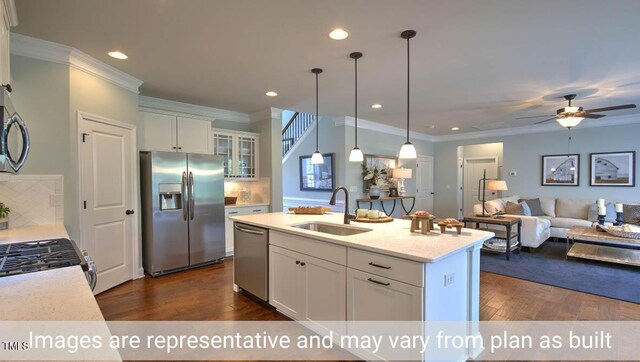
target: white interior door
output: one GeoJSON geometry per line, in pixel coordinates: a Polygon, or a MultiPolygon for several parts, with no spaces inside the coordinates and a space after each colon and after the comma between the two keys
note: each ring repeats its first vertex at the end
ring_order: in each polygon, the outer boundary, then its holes
{"type": "Polygon", "coordinates": [[[433,212],[434,188],[433,161],[433,157],[429,156],[419,156],[416,160],[416,206],[414,210],[423,210],[433,212]]]}
{"type": "MultiPolygon", "coordinates": [[[[463,162],[463,212],[464,216],[473,215],[473,208],[474,204],[478,203],[479,181],[483,176],[484,171],[486,170],[486,179],[497,179],[498,175],[498,157],[482,157],[480,158],[465,158],[463,162]]],[[[496,198],[496,191],[486,191],[486,201],[491,200],[496,198]]]]}
{"type": "Polygon", "coordinates": [[[88,250],[98,269],[98,281],[94,293],[100,293],[132,278],[132,240],[132,227],[135,215],[129,214],[133,209],[132,186],[132,130],[92,120],[82,116],[79,122],[79,129],[81,140],[79,151],[80,156],[82,211],[82,247],[88,250]]]}

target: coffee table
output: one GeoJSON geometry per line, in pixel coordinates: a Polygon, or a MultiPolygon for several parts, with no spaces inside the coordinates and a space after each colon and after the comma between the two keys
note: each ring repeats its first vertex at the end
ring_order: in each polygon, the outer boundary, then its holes
{"type": "Polygon", "coordinates": [[[640,240],[634,239],[624,238],[612,235],[603,231],[599,231],[592,227],[573,227],[568,231],[566,236],[567,244],[567,252],[566,257],[571,257],[588,259],[627,265],[640,266],[640,240]]]}

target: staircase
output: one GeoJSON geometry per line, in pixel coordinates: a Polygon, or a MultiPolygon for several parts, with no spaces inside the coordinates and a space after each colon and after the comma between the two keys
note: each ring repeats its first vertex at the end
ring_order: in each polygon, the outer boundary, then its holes
{"type": "Polygon", "coordinates": [[[284,127],[282,131],[282,156],[284,157],[305,132],[315,119],[314,115],[300,112],[295,112],[291,118],[288,122],[284,127]]]}

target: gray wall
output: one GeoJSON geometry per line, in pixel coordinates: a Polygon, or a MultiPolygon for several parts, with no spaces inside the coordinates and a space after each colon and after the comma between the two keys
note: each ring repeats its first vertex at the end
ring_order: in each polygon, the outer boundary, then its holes
{"type": "Polygon", "coordinates": [[[572,137],[570,153],[580,153],[580,187],[558,186],[541,186],[541,155],[567,154],[567,131],[560,128],[556,131],[522,135],[491,137],[479,139],[435,143],[435,200],[434,205],[435,213],[441,217],[457,216],[456,171],[457,146],[464,145],[497,142],[503,142],[503,177],[508,183],[509,191],[503,192],[504,196],[512,195],[590,199],[604,198],[610,200],[639,201],[638,187],[589,187],[589,152],[639,151],[640,145],[638,138],[640,134],[640,124],[605,127],[575,129],[571,131],[572,137]],[[517,171],[517,177],[508,176],[509,171],[517,171]],[[447,183],[453,187],[447,188],[447,183]]]}
{"type": "Polygon", "coordinates": [[[79,240],[78,156],[77,141],[78,111],[136,125],[138,116],[138,99],[137,94],[119,87],[107,81],[69,66],[25,57],[12,55],[11,68],[14,88],[13,101],[27,123],[31,137],[31,152],[21,174],[64,174],[65,211],[64,215],[65,225],[71,237],[79,240]]]}
{"type": "Polygon", "coordinates": [[[270,177],[270,181],[271,193],[270,197],[271,203],[271,212],[277,212],[282,211],[283,207],[282,202],[282,183],[281,140],[281,118],[267,118],[267,119],[255,121],[250,124],[250,132],[260,133],[259,150],[259,171],[261,177],[270,177]]]}
{"type": "MultiPolygon", "coordinates": [[[[355,128],[351,126],[336,126],[332,120],[326,119],[320,119],[319,151],[323,153],[334,153],[334,167],[336,186],[356,187],[358,192],[350,192],[350,208],[352,212],[355,208],[355,200],[366,196],[362,189],[363,185],[361,171],[361,163],[348,163],[348,157],[354,145],[354,138],[355,128]]],[[[299,156],[312,154],[315,150],[315,134],[312,133],[298,146],[291,152],[283,166],[283,197],[318,199],[328,202],[331,197],[331,192],[301,191],[299,185],[299,156]]],[[[359,148],[366,154],[393,156],[397,156],[401,146],[405,141],[405,137],[359,128],[358,132],[359,148]]],[[[434,152],[433,143],[428,141],[412,140],[419,155],[432,156],[434,152]]],[[[412,168],[415,175],[415,162],[400,161],[399,166],[412,168]]],[[[415,189],[415,179],[405,180],[405,185],[408,190],[415,189]]],[[[394,215],[401,215],[397,211],[394,215]]],[[[315,132],[312,128],[310,132],[315,132]]]]}

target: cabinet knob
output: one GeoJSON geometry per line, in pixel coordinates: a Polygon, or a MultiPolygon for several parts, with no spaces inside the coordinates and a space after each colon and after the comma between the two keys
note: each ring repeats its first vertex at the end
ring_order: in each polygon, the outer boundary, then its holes
{"type": "Polygon", "coordinates": [[[130,210],[126,210],[125,214],[127,215],[131,215],[134,214],[134,210],[132,209],[130,210]]]}
{"type": "Polygon", "coordinates": [[[176,149],[176,147],[174,146],[171,148],[176,149]]]}
{"type": "Polygon", "coordinates": [[[298,266],[300,263],[300,261],[297,260],[296,263],[298,266]]]}
{"type": "Polygon", "coordinates": [[[179,150],[183,149],[181,148],[183,147],[178,147],[179,150]]]}
{"type": "Polygon", "coordinates": [[[305,262],[301,262],[300,264],[301,266],[305,266],[307,264],[305,262]]]}

